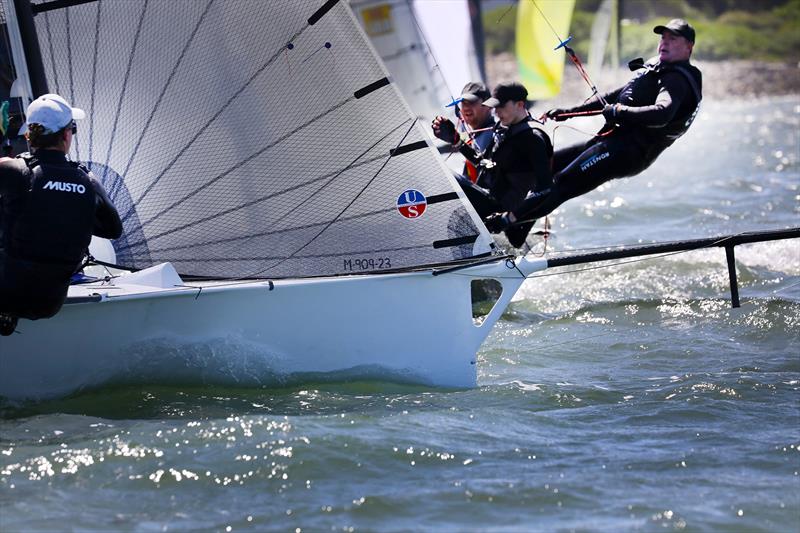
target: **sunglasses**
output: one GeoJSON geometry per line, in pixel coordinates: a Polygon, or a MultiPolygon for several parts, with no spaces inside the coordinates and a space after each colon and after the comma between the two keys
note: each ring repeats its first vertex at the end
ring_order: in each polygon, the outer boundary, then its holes
{"type": "Polygon", "coordinates": [[[77,125],[75,121],[76,120],[72,120],[71,125],[71,131],[73,135],[77,134],[77,125]]]}

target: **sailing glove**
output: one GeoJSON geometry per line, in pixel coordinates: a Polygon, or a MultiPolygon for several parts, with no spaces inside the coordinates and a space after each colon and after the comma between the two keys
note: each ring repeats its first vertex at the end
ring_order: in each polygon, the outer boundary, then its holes
{"type": "Polygon", "coordinates": [[[603,110],[603,115],[608,122],[618,122],[620,117],[619,118],[620,104],[606,104],[603,110]]]}
{"type": "Polygon", "coordinates": [[[545,116],[549,119],[557,121],[566,121],[569,117],[564,115],[570,113],[570,110],[566,109],[559,108],[555,108],[550,110],[545,113],[545,116]]]}
{"type": "Polygon", "coordinates": [[[511,226],[512,223],[508,213],[495,213],[488,216],[484,222],[488,231],[492,233],[499,233],[511,226]]]}
{"type": "Polygon", "coordinates": [[[433,121],[433,127],[434,135],[438,138],[450,144],[457,144],[459,140],[454,124],[449,119],[436,117],[438,118],[433,121]],[[438,128],[437,125],[437,120],[438,119],[438,128]]]}

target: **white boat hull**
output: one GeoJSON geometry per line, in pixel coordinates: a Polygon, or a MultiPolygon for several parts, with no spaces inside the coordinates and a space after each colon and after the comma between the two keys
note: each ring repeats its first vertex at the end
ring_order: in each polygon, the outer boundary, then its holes
{"type": "MultiPolygon", "coordinates": [[[[501,261],[435,277],[430,271],[407,273],[267,282],[183,284],[168,264],[153,268],[154,272],[118,277],[112,285],[83,285],[70,289],[70,297],[101,294],[101,301],[65,305],[55,318],[36,321],[20,320],[15,334],[0,339],[0,397],[23,400],[63,397],[85,389],[120,383],[146,384],[165,383],[270,386],[315,379],[376,379],[457,388],[476,386],[476,352],[524,279],[522,272],[501,261]],[[503,286],[503,294],[481,325],[473,322],[469,282],[476,277],[495,277],[503,286]]],[[[525,273],[545,268],[545,262],[521,260],[525,273]]]]}

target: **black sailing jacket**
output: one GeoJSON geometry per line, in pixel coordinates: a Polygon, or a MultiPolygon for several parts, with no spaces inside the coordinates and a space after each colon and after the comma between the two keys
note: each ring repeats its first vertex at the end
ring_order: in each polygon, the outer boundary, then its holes
{"type": "Polygon", "coordinates": [[[40,150],[34,155],[27,154],[0,162],[0,257],[77,268],[81,261],[93,235],[113,239],[121,237],[122,227],[119,215],[100,184],[84,167],[67,160],[63,153],[53,150],[40,150]]]}
{"type": "MultiPolygon", "coordinates": [[[[660,63],[657,58],[652,58],[636,71],[636,75],[625,85],[604,95],[605,101],[612,104],[619,104],[612,124],[607,125],[600,132],[605,132],[613,127],[612,136],[626,136],[648,152],[654,152],[653,158],[676,140],[687,131],[697,113],[702,96],[702,73],[687,61],[672,63],[660,63]]],[[[594,98],[583,105],[568,111],[577,112],[602,109],[599,98],[594,98]]]]}
{"type": "MultiPolygon", "coordinates": [[[[495,131],[495,139],[489,154],[484,154],[484,158],[490,157],[493,167],[481,170],[489,175],[479,177],[479,183],[488,185],[489,194],[507,211],[514,210],[531,191],[537,192],[549,189],[552,185],[551,161],[553,152],[552,145],[548,135],[529,121],[522,121],[507,128],[497,125],[495,131]]],[[[475,155],[470,156],[462,149],[462,153],[478,165],[480,160],[475,155]]]]}

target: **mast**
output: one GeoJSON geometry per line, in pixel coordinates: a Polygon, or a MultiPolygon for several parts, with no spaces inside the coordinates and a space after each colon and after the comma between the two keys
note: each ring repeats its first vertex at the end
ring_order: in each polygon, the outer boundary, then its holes
{"type": "Polygon", "coordinates": [[[482,82],[486,83],[487,79],[486,73],[485,52],[485,42],[482,18],[482,13],[481,0],[467,0],[470,18],[473,44],[480,77],[482,82]]]}
{"type": "Polygon", "coordinates": [[[15,17],[23,50],[23,62],[17,63],[18,74],[20,78],[22,73],[20,67],[24,65],[27,71],[29,85],[31,92],[28,96],[32,99],[49,92],[37,36],[33,19],[33,11],[29,0],[13,0],[14,11],[10,14],[15,17]]]}
{"type": "Polygon", "coordinates": [[[620,62],[621,36],[620,17],[622,10],[622,0],[612,0],[612,12],[610,34],[610,66],[615,69],[619,68],[620,62]]]}

